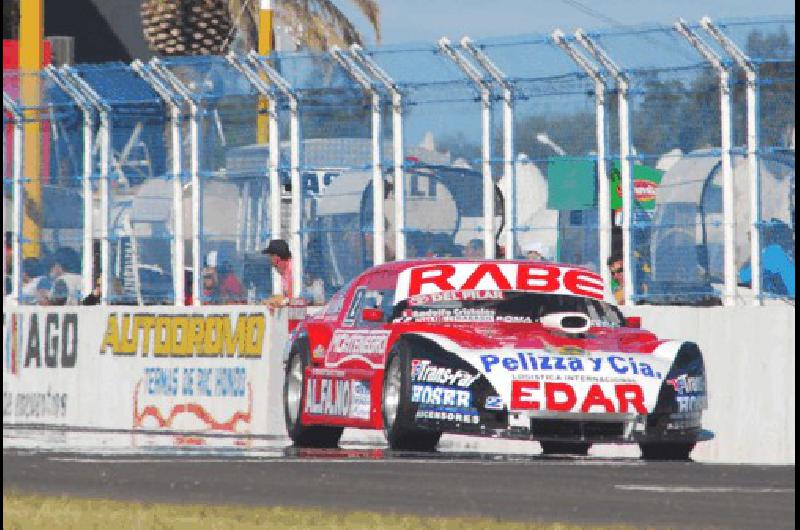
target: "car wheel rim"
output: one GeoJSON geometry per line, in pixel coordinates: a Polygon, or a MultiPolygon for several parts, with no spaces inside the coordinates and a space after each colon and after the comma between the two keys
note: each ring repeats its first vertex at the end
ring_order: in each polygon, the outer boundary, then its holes
{"type": "Polygon", "coordinates": [[[287,404],[289,419],[293,425],[297,423],[300,412],[300,406],[302,393],[303,379],[303,368],[301,360],[298,356],[294,356],[291,361],[290,368],[288,373],[286,391],[287,404]]]}
{"type": "Polygon", "coordinates": [[[400,400],[401,377],[400,363],[396,357],[392,361],[388,369],[383,391],[383,408],[387,429],[394,425],[396,419],[400,400]]]}

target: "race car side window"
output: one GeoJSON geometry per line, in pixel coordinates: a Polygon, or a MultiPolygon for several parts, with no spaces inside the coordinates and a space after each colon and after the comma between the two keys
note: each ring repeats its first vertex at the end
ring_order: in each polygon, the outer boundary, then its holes
{"type": "Polygon", "coordinates": [[[356,327],[362,327],[373,328],[382,326],[382,322],[368,322],[363,320],[363,309],[372,308],[379,309],[383,312],[384,316],[383,322],[387,322],[391,312],[394,294],[394,290],[382,289],[369,290],[368,288],[364,296],[361,308],[358,312],[356,323],[356,327]]]}

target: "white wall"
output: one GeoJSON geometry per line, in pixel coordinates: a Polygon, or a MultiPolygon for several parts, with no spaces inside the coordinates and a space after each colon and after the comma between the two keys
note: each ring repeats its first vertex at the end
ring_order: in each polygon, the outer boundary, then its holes
{"type": "Polygon", "coordinates": [[[715,432],[715,440],[699,444],[692,455],[697,461],[779,464],[795,464],[795,307],[786,305],[761,307],[724,307],[706,308],[638,306],[624,309],[625,314],[642,316],[642,327],[653,331],[661,338],[684,339],[698,343],[704,355],[707,375],[709,407],[704,416],[704,427],[715,432]]]}

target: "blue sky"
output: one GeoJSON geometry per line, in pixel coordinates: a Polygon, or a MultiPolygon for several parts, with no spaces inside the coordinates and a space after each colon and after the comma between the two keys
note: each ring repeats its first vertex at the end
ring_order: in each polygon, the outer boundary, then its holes
{"type": "MultiPolygon", "coordinates": [[[[634,25],[646,23],[661,23],[670,24],[680,17],[695,22],[706,14],[716,19],[778,15],[792,15],[796,12],[792,0],[380,0],[383,44],[396,44],[416,42],[432,42],[444,35],[455,39],[467,34],[475,39],[490,37],[531,33],[549,33],[555,26],[569,30],[579,27],[590,29],[618,25],[634,25]]],[[[336,3],[355,21],[365,34],[368,45],[374,45],[374,37],[363,18],[356,14],[350,0],[340,0],[336,3]]]]}

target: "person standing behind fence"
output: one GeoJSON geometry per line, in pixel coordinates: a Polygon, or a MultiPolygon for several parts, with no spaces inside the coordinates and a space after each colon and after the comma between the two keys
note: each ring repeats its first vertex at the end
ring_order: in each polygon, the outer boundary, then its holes
{"type": "Polygon", "coordinates": [[[271,266],[276,269],[281,278],[281,292],[273,295],[264,302],[269,308],[272,313],[276,308],[288,305],[293,295],[292,284],[292,256],[288,245],[285,240],[279,239],[272,239],[262,253],[269,257],[271,266]]]}
{"type": "Polygon", "coordinates": [[[612,277],[611,286],[611,290],[618,305],[623,305],[625,301],[624,290],[624,262],[622,256],[617,254],[615,254],[608,258],[607,264],[612,277]]]}

